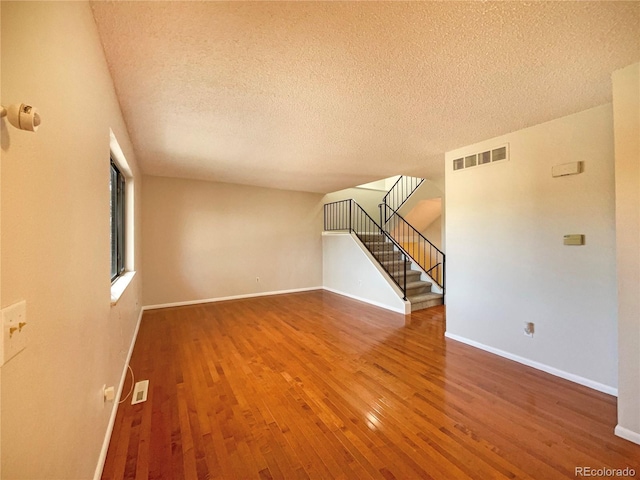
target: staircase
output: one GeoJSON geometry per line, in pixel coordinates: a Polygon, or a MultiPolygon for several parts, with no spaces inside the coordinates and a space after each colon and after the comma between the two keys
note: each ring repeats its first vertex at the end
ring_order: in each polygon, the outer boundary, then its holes
{"type": "Polygon", "coordinates": [[[390,280],[399,287],[403,299],[411,303],[411,312],[443,304],[443,294],[432,291],[433,282],[426,280],[428,276],[421,271],[416,262],[394,238],[371,218],[353,199],[329,203],[324,205],[324,231],[331,231],[342,230],[354,233],[386,273],[390,280]]]}
{"type": "Polygon", "coordinates": [[[399,251],[393,242],[386,235],[372,234],[367,234],[360,237],[367,248],[388,273],[392,275],[397,282],[404,277],[406,279],[405,290],[405,298],[411,303],[411,312],[443,304],[443,294],[432,292],[432,282],[421,279],[422,273],[418,270],[411,269],[412,265],[412,261],[403,259],[403,252],[399,251]]]}
{"type": "Polygon", "coordinates": [[[402,206],[424,181],[424,179],[414,177],[400,176],[396,182],[383,198],[383,202],[380,206],[380,224],[383,230],[399,248],[403,252],[413,261],[415,266],[424,271],[426,275],[436,283],[444,297],[445,289],[445,254],[418,231],[398,213],[402,206]]]}

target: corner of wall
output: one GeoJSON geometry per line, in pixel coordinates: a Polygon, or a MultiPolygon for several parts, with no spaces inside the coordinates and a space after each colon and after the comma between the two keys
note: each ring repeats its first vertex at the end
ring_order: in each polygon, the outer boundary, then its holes
{"type": "Polygon", "coordinates": [[[618,337],[618,378],[619,384],[618,407],[618,423],[616,434],[640,445],[640,378],[637,373],[640,369],[640,256],[640,70],[640,62],[616,71],[612,75],[615,154],[616,238],[618,337]]]}

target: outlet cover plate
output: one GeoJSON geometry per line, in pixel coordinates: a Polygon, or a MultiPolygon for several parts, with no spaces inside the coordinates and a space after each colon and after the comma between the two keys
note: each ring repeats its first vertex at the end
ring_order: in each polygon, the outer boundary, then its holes
{"type": "Polygon", "coordinates": [[[523,331],[524,335],[529,337],[533,337],[535,332],[535,326],[533,322],[525,322],[523,331]]]}

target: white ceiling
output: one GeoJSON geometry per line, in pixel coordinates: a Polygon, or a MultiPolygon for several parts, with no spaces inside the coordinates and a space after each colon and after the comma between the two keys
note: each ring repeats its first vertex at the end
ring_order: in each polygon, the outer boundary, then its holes
{"type": "Polygon", "coordinates": [[[94,14],[114,83],[140,166],[145,174],[202,179],[304,191],[329,192],[397,174],[412,174],[436,179],[444,173],[443,152],[612,101],[610,72],[640,60],[640,2],[620,2],[382,2],[99,2],[92,3],[94,14]]]}

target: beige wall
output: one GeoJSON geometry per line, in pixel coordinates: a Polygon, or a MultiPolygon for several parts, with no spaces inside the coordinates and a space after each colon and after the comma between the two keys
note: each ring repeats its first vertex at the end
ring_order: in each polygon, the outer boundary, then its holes
{"type": "MultiPolygon", "coordinates": [[[[2,213],[2,157],[4,150],[0,147],[0,308],[3,305],[2,300],[2,238],[1,231],[2,221],[1,223],[2,213]]],[[[1,418],[2,404],[1,400],[2,396],[2,371],[0,367],[0,480],[2,477],[2,427],[1,418]]],[[[2,8],[0,8],[0,94],[2,90],[2,84],[1,80],[2,76],[2,63],[1,59],[2,47],[1,32],[2,8]]],[[[5,127],[4,122],[0,121],[0,144],[5,136],[5,127]]]]}
{"type": "Polygon", "coordinates": [[[618,412],[618,425],[616,433],[640,444],[640,229],[640,64],[635,64],[613,73],[613,80],[616,196],[616,238],[618,294],[618,331],[619,353],[618,371],[619,381],[618,412]]]}
{"type": "Polygon", "coordinates": [[[412,209],[403,215],[406,221],[412,225],[415,229],[424,234],[435,221],[440,221],[442,212],[442,198],[429,198],[431,199],[422,200],[416,203],[412,209]]]}
{"type": "Polygon", "coordinates": [[[2,308],[25,299],[30,337],[27,348],[2,367],[2,475],[9,479],[89,479],[94,475],[113,405],[103,403],[102,384],[118,387],[140,308],[140,271],[116,306],[110,306],[109,129],[113,129],[137,179],[139,197],[140,179],[88,2],[1,2],[2,66],[2,104],[28,102],[39,108],[43,124],[37,133],[19,131],[1,120],[2,136],[1,165],[2,308]]]}
{"type": "Polygon", "coordinates": [[[561,376],[610,393],[615,393],[617,386],[617,331],[616,302],[613,121],[612,106],[607,104],[447,153],[445,167],[446,171],[447,335],[478,345],[561,376]],[[452,159],[499,146],[509,143],[510,160],[453,172],[452,159]],[[552,178],[552,166],[577,161],[584,161],[584,172],[578,175],[552,178]],[[585,246],[564,246],[564,234],[585,234],[585,246]],[[523,335],[523,322],[535,322],[536,330],[533,339],[523,335]]]}
{"type": "Polygon", "coordinates": [[[421,233],[436,247],[442,251],[442,215],[440,215],[424,230],[421,233]]]}
{"type": "Polygon", "coordinates": [[[143,203],[143,268],[145,272],[144,305],[153,305],[295,289],[318,287],[322,286],[322,195],[202,181],[144,176],[145,192],[143,203]]]}

